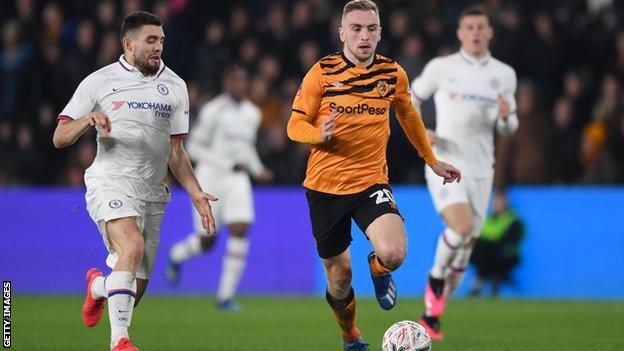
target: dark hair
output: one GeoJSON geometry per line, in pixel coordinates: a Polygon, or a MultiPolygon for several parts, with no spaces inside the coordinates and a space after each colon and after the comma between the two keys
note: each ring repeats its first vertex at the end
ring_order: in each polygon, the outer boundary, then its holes
{"type": "Polygon", "coordinates": [[[471,16],[485,16],[489,23],[489,19],[488,16],[481,8],[477,7],[471,7],[464,9],[460,14],[458,20],[458,24],[464,17],[471,16]]]}
{"type": "Polygon", "coordinates": [[[145,11],[135,11],[125,16],[121,27],[121,31],[120,35],[122,39],[127,33],[127,32],[132,30],[137,29],[145,25],[151,25],[162,26],[161,20],[155,15],[149,12],[145,11]]]}

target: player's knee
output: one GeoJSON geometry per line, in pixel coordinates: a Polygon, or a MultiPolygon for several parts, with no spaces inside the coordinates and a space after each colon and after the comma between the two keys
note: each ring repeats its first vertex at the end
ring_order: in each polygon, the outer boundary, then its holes
{"type": "Polygon", "coordinates": [[[466,237],[468,237],[472,234],[474,227],[472,219],[464,219],[466,220],[459,221],[451,225],[451,229],[460,235],[466,237]]]}
{"type": "Polygon", "coordinates": [[[399,267],[403,262],[406,255],[405,248],[395,247],[384,250],[380,250],[380,252],[377,252],[378,257],[383,265],[387,268],[393,271],[399,268],[399,267]]]}

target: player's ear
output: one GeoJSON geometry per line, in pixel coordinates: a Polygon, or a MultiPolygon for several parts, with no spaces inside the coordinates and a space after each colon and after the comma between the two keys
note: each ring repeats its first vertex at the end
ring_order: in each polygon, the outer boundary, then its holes
{"type": "Polygon", "coordinates": [[[134,51],[134,47],[132,39],[128,36],[124,36],[122,39],[122,47],[124,52],[128,52],[132,53],[134,51]]]}
{"type": "Polygon", "coordinates": [[[345,34],[342,26],[339,26],[339,35],[341,42],[345,43],[345,34]]]}

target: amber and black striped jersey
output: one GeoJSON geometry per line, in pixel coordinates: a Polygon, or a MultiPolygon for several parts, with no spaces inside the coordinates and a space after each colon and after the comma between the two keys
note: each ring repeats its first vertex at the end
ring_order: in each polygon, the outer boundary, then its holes
{"type": "Polygon", "coordinates": [[[293,102],[291,118],[288,125],[288,135],[292,140],[312,144],[304,186],[317,191],[340,195],[357,193],[375,184],[388,184],[388,177],[386,155],[387,143],[390,135],[389,118],[389,111],[392,106],[397,110],[397,115],[408,137],[428,164],[434,164],[436,160],[426,135],[425,129],[419,114],[412,105],[407,75],[400,65],[390,59],[378,54],[369,66],[357,66],[348,60],[342,52],[326,56],[319,60],[307,73],[293,102]],[[327,142],[321,144],[320,127],[324,119],[328,117],[331,111],[338,112],[335,135],[327,142]]]}

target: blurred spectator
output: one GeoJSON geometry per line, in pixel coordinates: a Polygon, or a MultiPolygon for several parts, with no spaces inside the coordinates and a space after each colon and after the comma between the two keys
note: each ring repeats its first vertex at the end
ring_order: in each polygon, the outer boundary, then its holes
{"type": "Polygon", "coordinates": [[[552,148],[551,127],[549,118],[545,115],[543,107],[538,99],[535,87],[530,82],[524,81],[519,84],[517,96],[517,112],[520,123],[517,132],[509,137],[500,137],[496,145],[496,158],[495,181],[496,189],[505,189],[509,184],[516,183],[546,183],[552,181],[552,163],[553,158],[551,152],[552,148]]]}
{"type": "Polygon", "coordinates": [[[553,158],[553,181],[560,183],[569,183],[576,182],[579,178],[581,169],[578,155],[579,151],[580,134],[574,123],[573,106],[569,99],[562,97],[556,101],[553,109],[554,129],[553,147],[552,154],[557,156],[553,158]]]}
{"type": "Polygon", "coordinates": [[[540,60],[531,60],[531,64],[527,65],[528,73],[531,76],[540,92],[546,96],[546,102],[551,101],[556,95],[559,87],[557,83],[561,80],[562,72],[564,65],[563,48],[559,38],[556,33],[552,19],[547,13],[541,13],[533,18],[533,38],[527,42],[526,51],[532,53],[539,53],[540,60]]]}
{"type": "Polygon", "coordinates": [[[96,8],[97,28],[97,33],[105,33],[109,31],[113,31],[117,30],[116,13],[115,3],[111,0],[103,0],[98,3],[96,8]]]}
{"type": "Polygon", "coordinates": [[[313,41],[304,41],[299,47],[298,57],[299,65],[299,71],[295,75],[299,77],[303,77],[307,72],[321,57],[321,55],[317,44],[313,41]]]}
{"type": "MultiPolygon", "coordinates": [[[[278,96],[274,94],[267,80],[259,76],[253,79],[250,84],[249,95],[250,100],[261,109],[262,115],[262,119],[260,128],[261,130],[266,130],[274,126],[279,120],[280,105],[281,101],[278,96]]],[[[280,123],[279,127],[281,127],[280,123]]]]}
{"type": "Polygon", "coordinates": [[[17,13],[16,18],[19,23],[21,29],[22,37],[23,42],[27,43],[31,45],[37,42],[37,38],[38,26],[37,20],[36,5],[37,1],[31,0],[15,0],[17,13]]]}
{"type": "Polygon", "coordinates": [[[75,87],[84,77],[77,77],[71,74],[70,66],[66,65],[63,61],[62,53],[58,43],[48,43],[43,48],[43,54],[42,71],[45,72],[46,79],[42,81],[42,88],[46,93],[46,98],[52,105],[55,111],[59,111],[64,107],[72,93],[72,87],[75,87]],[[72,79],[80,79],[76,81],[72,81],[72,79]]]}
{"type": "Polygon", "coordinates": [[[580,157],[584,168],[583,181],[591,183],[612,183],[616,181],[621,168],[617,161],[618,155],[622,161],[622,142],[624,142],[621,125],[624,114],[624,110],[622,101],[621,84],[612,76],[606,76],[602,84],[601,94],[592,114],[594,120],[585,126],[582,136],[580,157]]]}
{"type": "Polygon", "coordinates": [[[17,128],[15,139],[16,149],[12,154],[11,165],[13,177],[13,181],[18,184],[36,184],[40,182],[44,169],[44,160],[39,150],[34,142],[34,134],[32,129],[29,125],[23,124],[17,128]]]}
{"type": "Polygon", "coordinates": [[[405,70],[411,80],[412,79],[419,76],[427,62],[424,53],[424,44],[420,35],[410,35],[405,38],[402,44],[401,50],[397,60],[405,70]]]}
{"type": "Polygon", "coordinates": [[[19,120],[23,123],[35,118],[39,94],[40,75],[34,60],[32,48],[28,44],[22,43],[20,36],[20,29],[17,21],[11,20],[2,26],[2,46],[0,49],[0,119],[15,120],[19,120]]]}
{"type": "Polygon", "coordinates": [[[310,4],[306,1],[297,1],[293,4],[290,18],[291,20],[291,26],[292,30],[291,35],[291,39],[295,42],[299,42],[305,40],[314,38],[316,33],[315,34],[314,28],[311,21],[311,11],[310,4]]]}
{"type": "Polygon", "coordinates": [[[111,63],[116,62],[121,54],[121,48],[119,42],[119,35],[115,32],[106,32],[101,41],[96,63],[98,68],[103,67],[111,63]]]}
{"type": "Polygon", "coordinates": [[[62,39],[67,39],[68,26],[64,24],[63,14],[59,5],[54,2],[50,2],[43,8],[42,17],[44,27],[43,27],[41,39],[42,45],[51,42],[58,42],[62,39]]]}
{"type": "Polygon", "coordinates": [[[491,296],[497,298],[501,284],[511,281],[511,272],[520,262],[520,252],[519,247],[524,234],[524,226],[518,216],[508,205],[505,193],[500,191],[495,194],[493,201],[493,213],[485,221],[482,232],[475,245],[470,261],[476,267],[477,275],[471,285],[470,296],[480,296],[484,282],[491,284],[491,296]]]}
{"type": "Polygon", "coordinates": [[[95,70],[96,43],[95,38],[95,29],[93,23],[90,21],[87,20],[80,22],[77,28],[75,37],[76,41],[76,45],[66,54],[65,64],[71,67],[70,75],[71,75],[69,84],[74,87],[78,85],[84,78],[95,70]]]}
{"type": "Polygon", "coordinates": [[[571,70],[565,73],[563,80],[563,95],[572,103],[575,122],[577,127],[584,124],[590,120],[590,96],[587,88],[589,84],[587,74],[583,74],[581,71],[575,70],[571,70]]]}
{"type": "Polygon", "coordinates": [[[211,21],[206,27],[204,32],[203,41],[199,44],[195,50],[195,73],[194,77],[198,82],[199,86],[203,91],[208,92],[213,96],[218,88],[220,72],[231,55],[229,49],[224,40],[225,36],[225,29],[222,23],[218,21],[211,21]]]}

